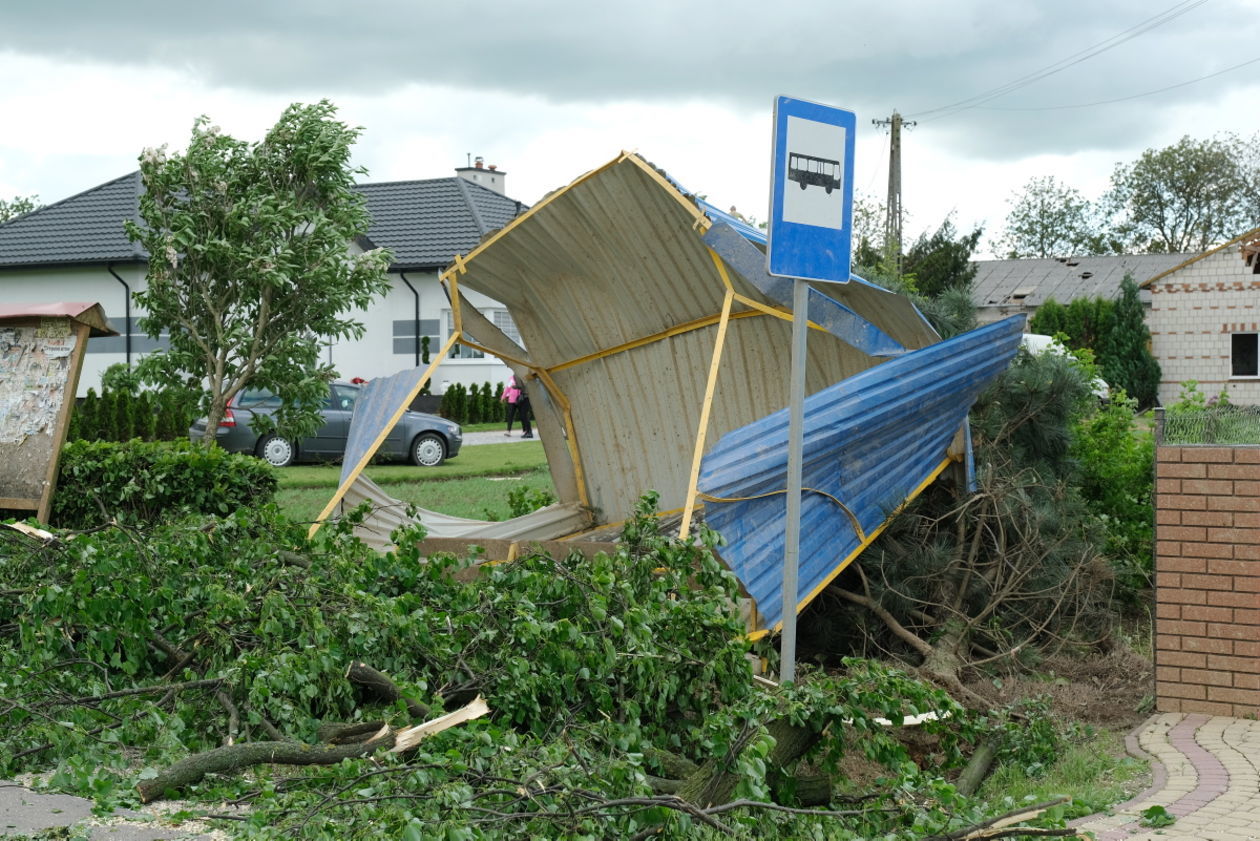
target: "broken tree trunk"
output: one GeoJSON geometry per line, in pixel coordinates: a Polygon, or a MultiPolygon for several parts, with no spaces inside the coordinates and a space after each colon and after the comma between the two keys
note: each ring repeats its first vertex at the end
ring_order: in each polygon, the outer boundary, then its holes
{"type": "MultiPolygon", "coordinates": [[[[741,745],[726,758],[707,761],[685,780],[677,793],[679,797],[702,808],[729,802],[739,779],[727,769],[747,745],[741,745]]],[[[767,766],[786,768],[806,753],[820,738],[820,731],[793,725],[786,719],[777,719],[766,725],[768,733],[775,738],[775,745],[767,759],[767,766]]]]}

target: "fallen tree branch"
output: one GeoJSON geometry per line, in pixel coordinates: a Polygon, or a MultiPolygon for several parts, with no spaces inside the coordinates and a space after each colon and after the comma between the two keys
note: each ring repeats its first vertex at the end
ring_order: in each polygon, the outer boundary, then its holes
{"type": "Polygon", "coordinates": [[[292,742],[274,741],[237,744],[214,749],[186,757],[152,778],[139,781],[136,786],[142,802],[146,803],[163,798],[168,790],[176,790],[200,781],[208,774],[232,771],[260,764],[331,765],[350,758],[359,758],[385,748],[397,753],[408,750],[424,737],[486,714],[489,710],[484,700],[479,697],[465,707],[415,727],[396,730],[385,728],[369,741],[346,745],[312,745],[292,742]]]}

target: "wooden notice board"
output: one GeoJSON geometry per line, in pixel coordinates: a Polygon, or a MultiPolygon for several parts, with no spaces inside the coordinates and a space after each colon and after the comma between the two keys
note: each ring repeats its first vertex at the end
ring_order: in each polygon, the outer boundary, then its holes
{"type": "Polygon", "coordinates": [[[0,509],[33,512],[38,521],[47,522],[56,481],[59,458],[75,396],[88,338],[93,335],[118,335],[109,326],[99,304],[59,303],[55,304],[0,306],[0,509]]]}

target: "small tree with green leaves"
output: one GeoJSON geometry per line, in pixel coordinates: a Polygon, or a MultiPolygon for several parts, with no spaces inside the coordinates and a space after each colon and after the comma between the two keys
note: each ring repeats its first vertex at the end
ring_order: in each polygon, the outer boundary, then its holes
{"type": "Polygon", "coordinates": [[[315,105],[291,105],[261,142],[249,143],[225,135],[204,116],[195,121],[187,151],[168,155],[165,148],[147,149],[140,158],[144,190],[139,198],[142,223],[126,222],[129,237],[143,246],[149,256],[147,289],[134,296],[147,313],[140,324],[152,338],[169,330],[170,350],[145,358],[145,377],[158,383],[185,384],[190,377],[205,382],[206,444],[213,446],[215,430],[231,398],[246,387],[269,389],[282,399],[275,424],[288,435],[300,435],[317,428],[319,403],[333,370],[319,361],[320,338],[359,338],[364,326],[344,314],[367,305],[387,288],[388,253],[376,250],[350,255],[349,245],[366,231],[369,219],[364,200],[353,189],[357,169],[350,165],[350,148],[360,131],[335,120],[336,107],[324,100],[315,105]]]}
{"type": "Polygon", "coordinates": [[[0,198],[0,224],[22,215],[32,212],[42,207],[36,194],[29,196],[19,196],[7,201],[0,198]]]}

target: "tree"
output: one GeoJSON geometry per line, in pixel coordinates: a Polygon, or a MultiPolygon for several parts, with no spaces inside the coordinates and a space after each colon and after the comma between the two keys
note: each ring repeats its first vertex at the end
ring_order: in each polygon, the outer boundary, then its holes
{"type": "Polygon", "coordinates": [[[1007,216],[1003,235],[992,243],[993,250],[1011,259],[1067,257],[1076,254],[1097,254],[1106,252],[1106,240],[1095,217],[1094,205],[1075,188],[1058,181],[1054,176],[1031,178],[1017,195],[1007,201],[1011,208],[1007,216]]]}
{"type": "Polygon", "coordinates": [[[39,202],[38,196],[32,195],[27,197],[18,196],[9,201],[0,199],[0,224],[43,207],[39,202]]]}
{"type": "Polygon", "coordinates": [[[1134,250],[1155,253],[1199,252],[1255,226],[1255,199],[1248,195],[1248,182],[1256,177],[1244,171],[1242,156],[1250,146],[1234,137],[1195,140],[1187,136],[1163,149],[1148,149],[1131,165],[1117,165],[1105,200],[1121,221],[1116,230],[1134,250]]]}
{"type": "Polygon", "coordinates": [[[910,248],[904,262],[905,274],[914,276],[914,287],[924,296],[935,297],[949,288],[968,288],[978,269],[971,259],[983,230],[978,228],[968,234],[959,234],[948,217],[932,235],[922,234],[910,248]]]}
{"type": "Polygon", "coordinates": [[[1037,309],[1029,321],[1028,330],[1033,333],[1052,336],[1060,333],[1066,334],[1067,326],[1067,312],[1064,306],[1051,297],[1046,299],[1037,309]]]}
{"type": "Polygon", "coordinates": [[[364,325],[342,315],[352,308],[363,308],[387,288],[388,253],[376,250],[350,255],[350,244],[367,230],[368,216],[363,199],[353,191],[354,176],[364,171],[350,166],[350,148],[360,131],[335,120],[336,107],[323,100],[316,105],[290,105],[260,143],[247,143],[224,134],[204,116],[195,121],[186,153],[167,155],[165,147],[145,150],[140,159],[144,191],[139,199],[143,225],[127,222],[127,235],[148,250],[148,288],[134,297],[148,311],[141,324],[151,338],[169,330],[170,350],[147,357],[142,364],[147,378],[164,384],[203,381],[208,446],[231,398],[246,387],[268,389],[280,397],[283,406],[276,416],[277,427],[294,437],[316,428],[318,402],[333,371],[319,362],[319,337],[358,338],[364,325]]]}
{"type": "Polygon", "coordinates": [[[1112,387],[1122,388],[1143,407],[1155,404],[1160,376],[1160,367],[1149,350],[1150,334],[1145,322],[1137,285],[1131,275],[1126,275],[1121,286],[1121,295],[1114,305],[1110,327],[1099,346],[1103,376],[1112,387]]]}

